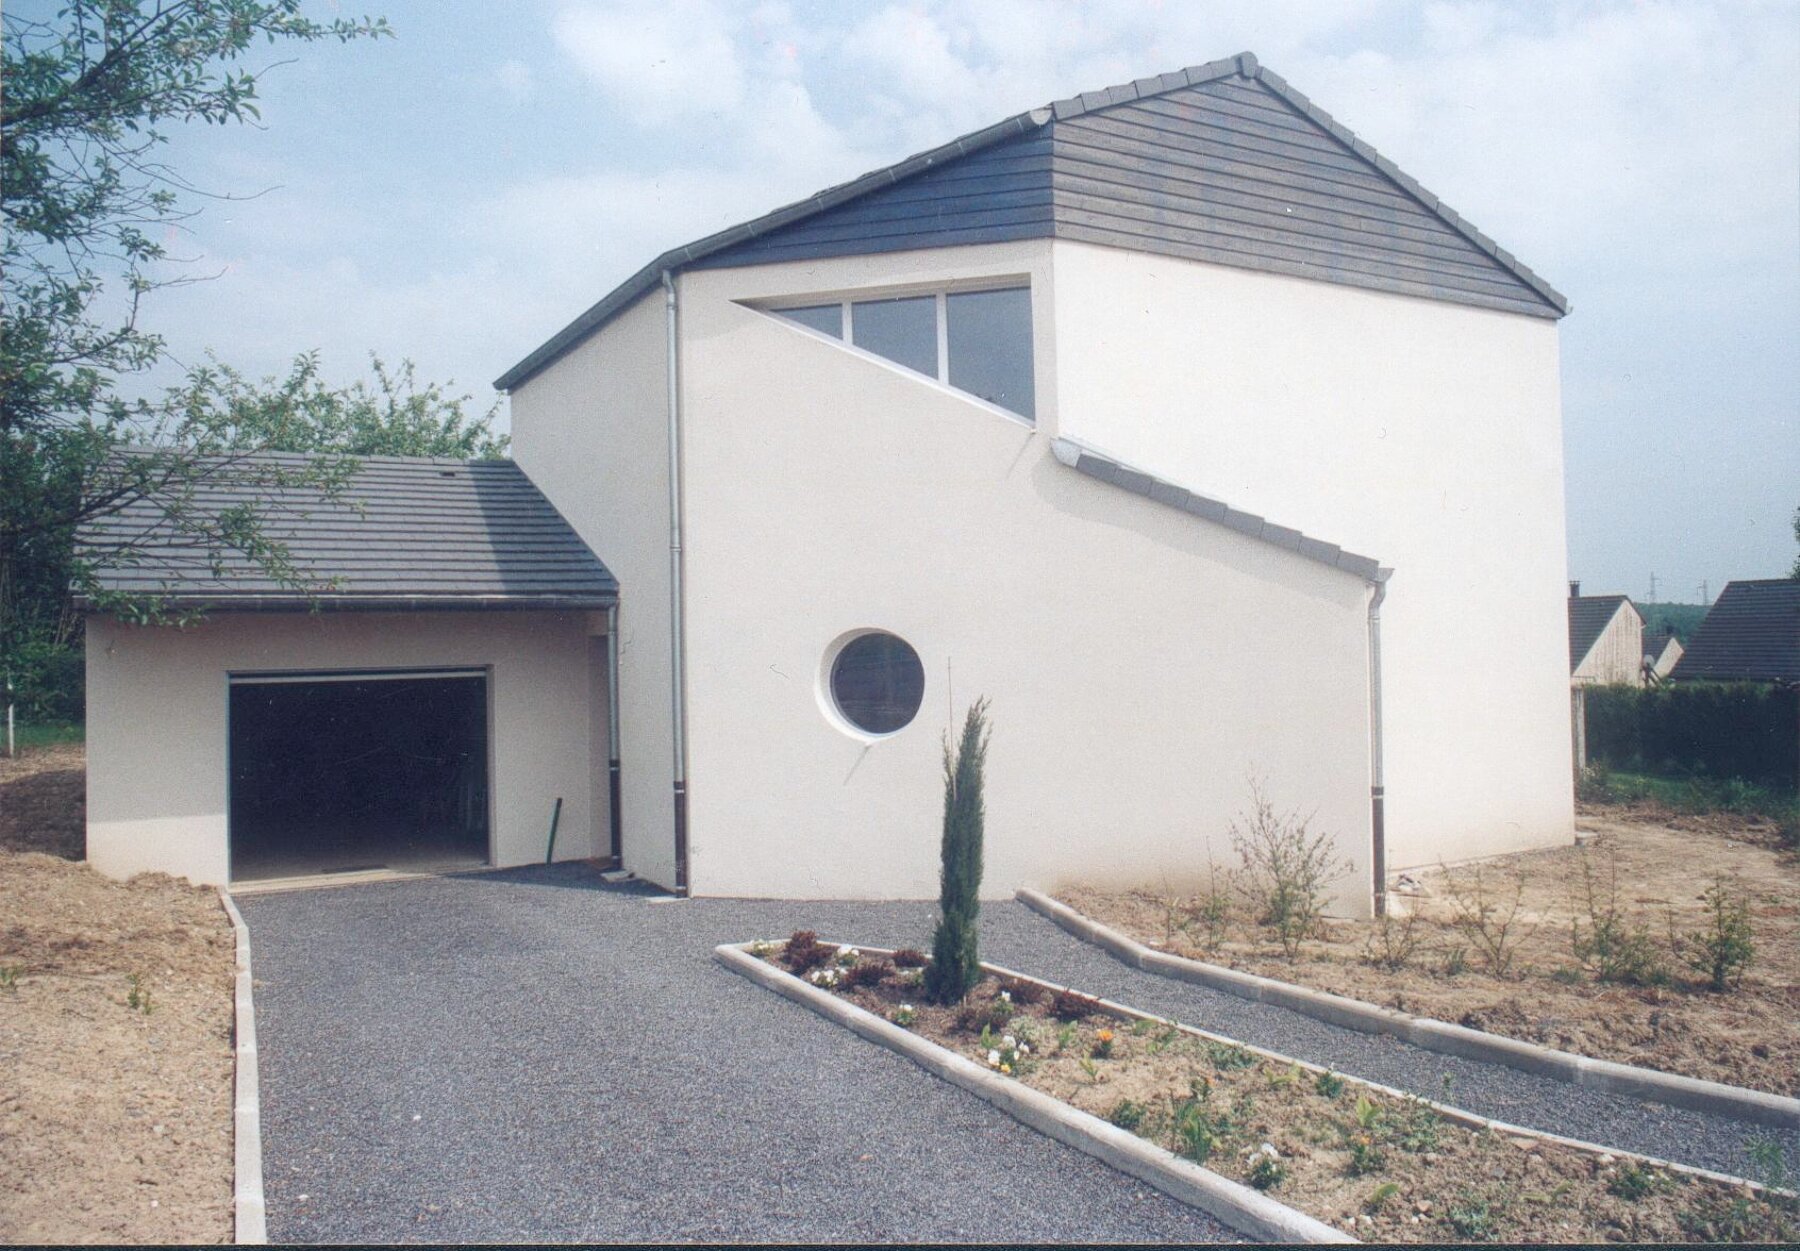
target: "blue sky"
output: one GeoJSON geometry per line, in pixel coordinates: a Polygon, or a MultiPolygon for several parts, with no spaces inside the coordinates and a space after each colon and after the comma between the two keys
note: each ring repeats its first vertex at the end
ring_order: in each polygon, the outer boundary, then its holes
{"type": "MultiPolygon", "coordinates": [[[[494,3],[368,3],[396,29],[394,40],[268,52],[263,128],[198,129],[176,135],[170,162],[201,187],[259,196],[210,205],[174,246],[219,280],[160,294],[147,316],[183,362],[211,351],[252,374],[276,373],[298,349],[321,348],[331,377],[359,376],[371,349],[489,400],[489,381],[657,252],[1050,99],[1248,49],[1549,279],[1575,306],[1562,331],[1570,570],[1590,590],[1646,595],[1654,572],[1662,599],[1696,600],[1701,582],[1784,574],[1796,553],[1790,522],[1800,499],[1800,3],[1403,3],[1339,0],[850,3],[558,0],[494,3]]],[[[319,17],[364,9],[314,0],[319,17]]]]}

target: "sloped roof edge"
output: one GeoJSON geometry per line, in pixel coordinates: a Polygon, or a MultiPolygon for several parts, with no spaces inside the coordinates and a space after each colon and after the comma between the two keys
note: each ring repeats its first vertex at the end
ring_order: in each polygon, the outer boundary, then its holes
{"type": "Polygon", "coordinates": [[[1335,119],[1247,52],[1231,57],[1074,96],[1021,113],[745,222],[660,254],[498,378],[494,389],[508,392],[552,364],[657,285],[665,271],[673,271],[725,249],[824,212],[880,188],[1057,121],[1236,75],[1262,82],[1287,103],[1373,165],[1430,212],[1521,281],[1561,315],[1569,312],[1569,302],[1553,287],[1335,119]]]}
{"type": "Polygon", "coordinates": [[[1394,571],[1371,557],[1360,555],[1197,493],[1127,465],[1064,436],[1052,440],[1052,451],[1059,462],[1088,476],[1219,525],[1370,582],[1385,582],[1394,571]]]}

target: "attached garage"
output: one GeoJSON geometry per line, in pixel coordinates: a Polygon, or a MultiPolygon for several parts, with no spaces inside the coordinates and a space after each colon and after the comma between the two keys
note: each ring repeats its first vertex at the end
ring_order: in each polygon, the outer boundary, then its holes
{"type": "MultiPolygon", "coordinates": [[[[119,876],[155,869],[207,883],[262,882],[371,871],[434,871],[535,862],[553,856],[617,863],[621,850],[607,785],[618,743],[611,716],[617,588],[611,575],[513,463],[366,457],[341,495],[272,482],[259,488],[265,525],[311,582],[304,590],[275,583],[248,561],[215,568],[215,554],[159,539],[155,500],[141,501],[105,524],[148,537],[138,564],[107,571],[108,589],[158,596],[173,611],[201,610],[199,620],[183,625],[134,625],[100,612],[88,616],[89,781],[88,853],[97,868],[119,876]]],[[[243,493],[223,482],[215,488],[221,509],[243,493]]]]}

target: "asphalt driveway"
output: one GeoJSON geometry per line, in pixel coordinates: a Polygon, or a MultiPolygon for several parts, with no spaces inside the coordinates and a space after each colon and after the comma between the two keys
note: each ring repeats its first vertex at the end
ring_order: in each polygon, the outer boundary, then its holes
{"type": "Polygon", "coordinates": [[[1025,1128],[990,1106],[717,966],[709,955],[716,942],[782,936],[800,924],[867,943],[924,945],[935,913],[930,904],[656,902],[640,892],[603,886],[584,866],[563,867],[243,898],[256,966],[268,1224],[274,1241],[1210,1241],[1234,1236],[1212,1219],[1025,1128]]]}

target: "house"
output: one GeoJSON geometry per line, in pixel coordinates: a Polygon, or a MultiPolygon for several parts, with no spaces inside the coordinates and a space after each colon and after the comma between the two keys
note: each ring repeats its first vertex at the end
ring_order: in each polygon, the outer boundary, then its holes
{"type": "Polygon", "coordinates": [[[1629,598],[1623,595],[1581,596],[1579,583],[1571,583],[1568,603],[1569,668],[1571,685],[1643,685],[1645,658],[1642,616],[1629,598]]]}
{"type": "Polygon", "coordinates": [[[1713,604],[1671,674],[1674,681],[1738,681],[1800,683],[1800,580],[1789,578],[1730,581],[1713,604]]]}
{"type": "MultiPolygon", "coordinates": [[[[437,617],[393,602],[384,629],[337,608],[306,618],[227,613],[164,644],[124,626],[91,634],[101,706],[148,715],[173,653],[110,668],[115,645],[199,656],[216,709],[238,677],[425,665],[481,673],[492,709],[491,861],[534,857],[559,796],[565,832],[555,854],[611,857],[641,877],[688,894],[786,897],[931,897],[937,890],[941,735],[978,695],[992,700],[985,894],[1034,883],[1188,881],[1233,853],[1227,833],[1259,776],[1275,804],[1308,816],[1348,863],[1336,906],[1366,914],[1398,869],[1567,842],[1573,830],[1561,597],[1565,573],[1558,336],[1566,301],[1534,273],[1247,54],[1036,108],[655,259],[505,373],[517,465],[617,585],[563,611],[525,595],[514,610],[437,617]],[[548,699],[547,724],[522,724],[520,708],[548,699]],[[503,777],[502,752],[536,761],[503,777]]],[[[205,808],[208,846],[224,845],[222,737],[214,731],[181,767],[212,770],[199,807],[160,800],[170,819],[205,808]]],[[[92,767],[123,767],[103,735],[92,767]]]]}
{"type": "Polygon", "coordinates": [[[1648,685],[1659,685],[1667,679],[1684,652],[1682,644],[1669,629],[1644,632],[1642,670],[1644,682],[1648,685]]]}

